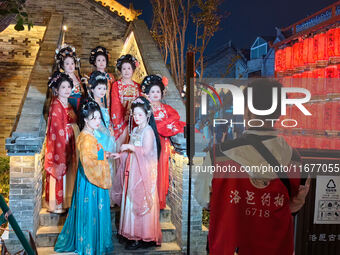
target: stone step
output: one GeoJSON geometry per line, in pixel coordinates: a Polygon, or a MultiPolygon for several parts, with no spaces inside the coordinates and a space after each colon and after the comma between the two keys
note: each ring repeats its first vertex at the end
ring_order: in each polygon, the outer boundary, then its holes
{"type": "MultiPolygon", "coordinates": [[[[36,236],[36,243],[38,247],[50,247],[54,246],[55,243],[59,233],[61,232],[63,226],[43,226],[38,229],[36,236]]],[[[173,242],[176,240],[175,227],[172,223],[162,222],[161,224],[162,236],[163,234],[162,242],[164,243],[168,243],[173,242]]]]}
{"type": "MultiPolygon", "coordinates": [[[[66,213],[64,214],[56,214],[48,212],[46,208],[42,208],[39,215],[40,226],[54,226],[63,225],[66,219],[67,215],[66,213]]],[[[160,211],[160,222],[170,222],[171,212],[171,211],[170,207],[166,206],[166,208],[160,211]]],[[[119,207],[115,207],[111,209],[111,216],[113,224],[114,226],[114,221],[116,212],[119,212],[119,207]]]]}
{"type": "MultiPolygon", "coordinates": [[[[124,244],[119,244],[117,240],[114,240],[114,249],[112,254],[122,254],[126,255],[139,254],[166,254],[177,255],[182,254],[180,248],[176,242],[167,243],[163,243],[160,247],[151,247],[147,249],[138,249],[134,251],[129,251],[124,249],[124,244]]],[[[39,255],[54,255],[58,254],[69,255],[76,255],[77,253],[70,252],[64,253],[58,253],[54,252],[54,248],[52,247],[41,247],[37,249],[39,255]]]]}

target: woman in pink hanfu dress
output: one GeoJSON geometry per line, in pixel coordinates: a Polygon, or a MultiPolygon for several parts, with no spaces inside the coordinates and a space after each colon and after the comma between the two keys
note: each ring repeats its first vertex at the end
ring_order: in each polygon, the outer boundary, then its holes
{"type": "MultiPolygon", "coordinates": [[[[112,197],[116,204],[121,205],[121,213],[119,229],[118,233],[129,240],[126,245],[126,249],[131,250],[137,249],[141,247],[147,247],[161,244],[162,236],[159,218],[160,212],[157,185],[157,166],[160,153],[160,142],[152,110],[149,101],[143,97],[139,97],[132,102],[131,108],[136,126],[130,134],[130,143],[121,145],[121,153],[112,153],[111,155],[116,158],[120,157],[121,163],[114,179],[114,184],[112,197]]],[[[130,120],[130,127],[132,125],[130,120]]]]}

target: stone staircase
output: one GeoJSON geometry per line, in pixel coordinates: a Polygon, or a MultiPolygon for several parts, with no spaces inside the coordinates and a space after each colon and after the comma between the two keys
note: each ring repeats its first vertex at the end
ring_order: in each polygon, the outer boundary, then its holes
{"type": "MultiPolygon", "coordinates": [[[[111,218],[113,234],[113,239],[114,249],[113,254],[123,254],[127,255],[132,254],[181,254],[181,250],[176,241],[175,226],[171,222],[171,210],[168,206],[163,210],[161,210],[160,215],[160,219],[161,227],[163,238],[161,247],[153,247],[146,249],[139,249],[135,251],[129,251],[125,250],[124,245],[120,244],[116,238],[117,230],[115,224],[115,215],[119,210],[119,208],[111,208],[111,218]]],[[[54,252],[53,248],[58,236],[62,229],[64,223],[66,219],[67,214],[61,214],[61,215],[48,212],[45,206],[40,210],[39,219],[39,226],[36,237],[36,242],[38,249],[38,255],[65,254],[77,254],[75,253],[58,253],[54,252]]]]}

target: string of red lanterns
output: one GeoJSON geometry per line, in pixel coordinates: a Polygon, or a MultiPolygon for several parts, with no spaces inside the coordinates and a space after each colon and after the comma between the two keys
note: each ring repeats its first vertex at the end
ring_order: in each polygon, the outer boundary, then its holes
{"type": "MultiPolygon", "coordinates": [[[[301,38],[293,44],[282,49],[278,49],[275,54],[275,71],[281,76],[281,82],[284,87],[300,87],[308,89],[313,97],[320,99],[304,105],[312,114],[312,116],[306,116],[296,107],[288,107],[286,116],[281,116],[281,119],[288,118],[296,120],[298,124],[294,129],[300,134],[292,135],[283,135],[288,143],[295,148],[314,149],[321,149],[338,150],[340,147],[340,136],[330,136],[320,135],[325,131],[332,133],[340,131],[340,100],[322,100],[327,95],[340,94],[340,84],[336,84],[338,80],[331,78],[340,78],[340,38],[340,26],[304,39],[301,38]]],[[[297,94],[290,94],[291,99],[300,96],[297,94]]],[[[282,127],[277,126],[277,128],[282,129],[282,127]]]]}
{"type": "Polygon", "coordinates": [[[330,29],[326,32],[320,33],[308,38],[302,39],[302,38],[292,46],[289,46],[282,49],[278,49],[275,54],[275,71],[278,72],[292,71],[295,69],[300,67],[303,68],[307,66],[328,61],[340,57],[340,27],[330,29]]]}

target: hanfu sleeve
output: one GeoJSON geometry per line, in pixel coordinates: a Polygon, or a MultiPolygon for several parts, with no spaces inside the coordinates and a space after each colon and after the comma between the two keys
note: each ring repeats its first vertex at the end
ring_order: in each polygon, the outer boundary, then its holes
{"type": "Polygon", "coordinates": [[[70,153],[68,146],[69,142],[67,138],[66,122],[64,110],[62,105],[55,99],[51,104],[50,108],[46,138],[45,166],[45,170],[55,178],[58,179],[65,175],[67,168],[67,154],[70,153]]]}
{"type": "Polygon", "coordinates": [[[149,129],[145,130],[143,138],[143,146],[135,146],[135,150],[134,154],[136,158],[136,165],[131,165],[135,172],[136,176],[139,176],[140,181],[134,186],[134,190],[135,194],[132,198],[133,210],[136,215],[143,215],[151,209],[153,205],[152,198],[157,190],[157,148],[154,148],[154,135],[153,131],[150,127],[149,129]]]}
{"type": "Polygon", "coordinates": [[[102,160],[98,156],[98,151],[103,149],[97,142],[97,141],[92,135],[88,134],[83,135],[79,136],[77,144],[79,149],[80,159],[82,165],[86,176],[89,181],[93,184],[101,188],[105,189],[109,189],[111,186],[111,180],[110,169],[109,164],[105,156],[105,152],[103,151],[104,154],[102,160]]]}
{"type": "Polygon", "coordinates": [[[124,108],[120,100],[119,95],[117,82],[116,82],[112,85],[111,90],[110,113],[110,115],[113,126],[114,135],[116,139],[116,141],[123,132],[127,125],[127,122],[125,122],[125,115],[124,108]]]}
{"type": "Polygon", "coordinates": [[[163,105],[166,111],[168,118],[162,120],[157,122],[157,127],[158,133],[162,136],[167,137],[175,135],[184,131],[185,122],[180,121],[180,117],[178,113],[175,109],[168,105],[165,104],[163,105]]]}

